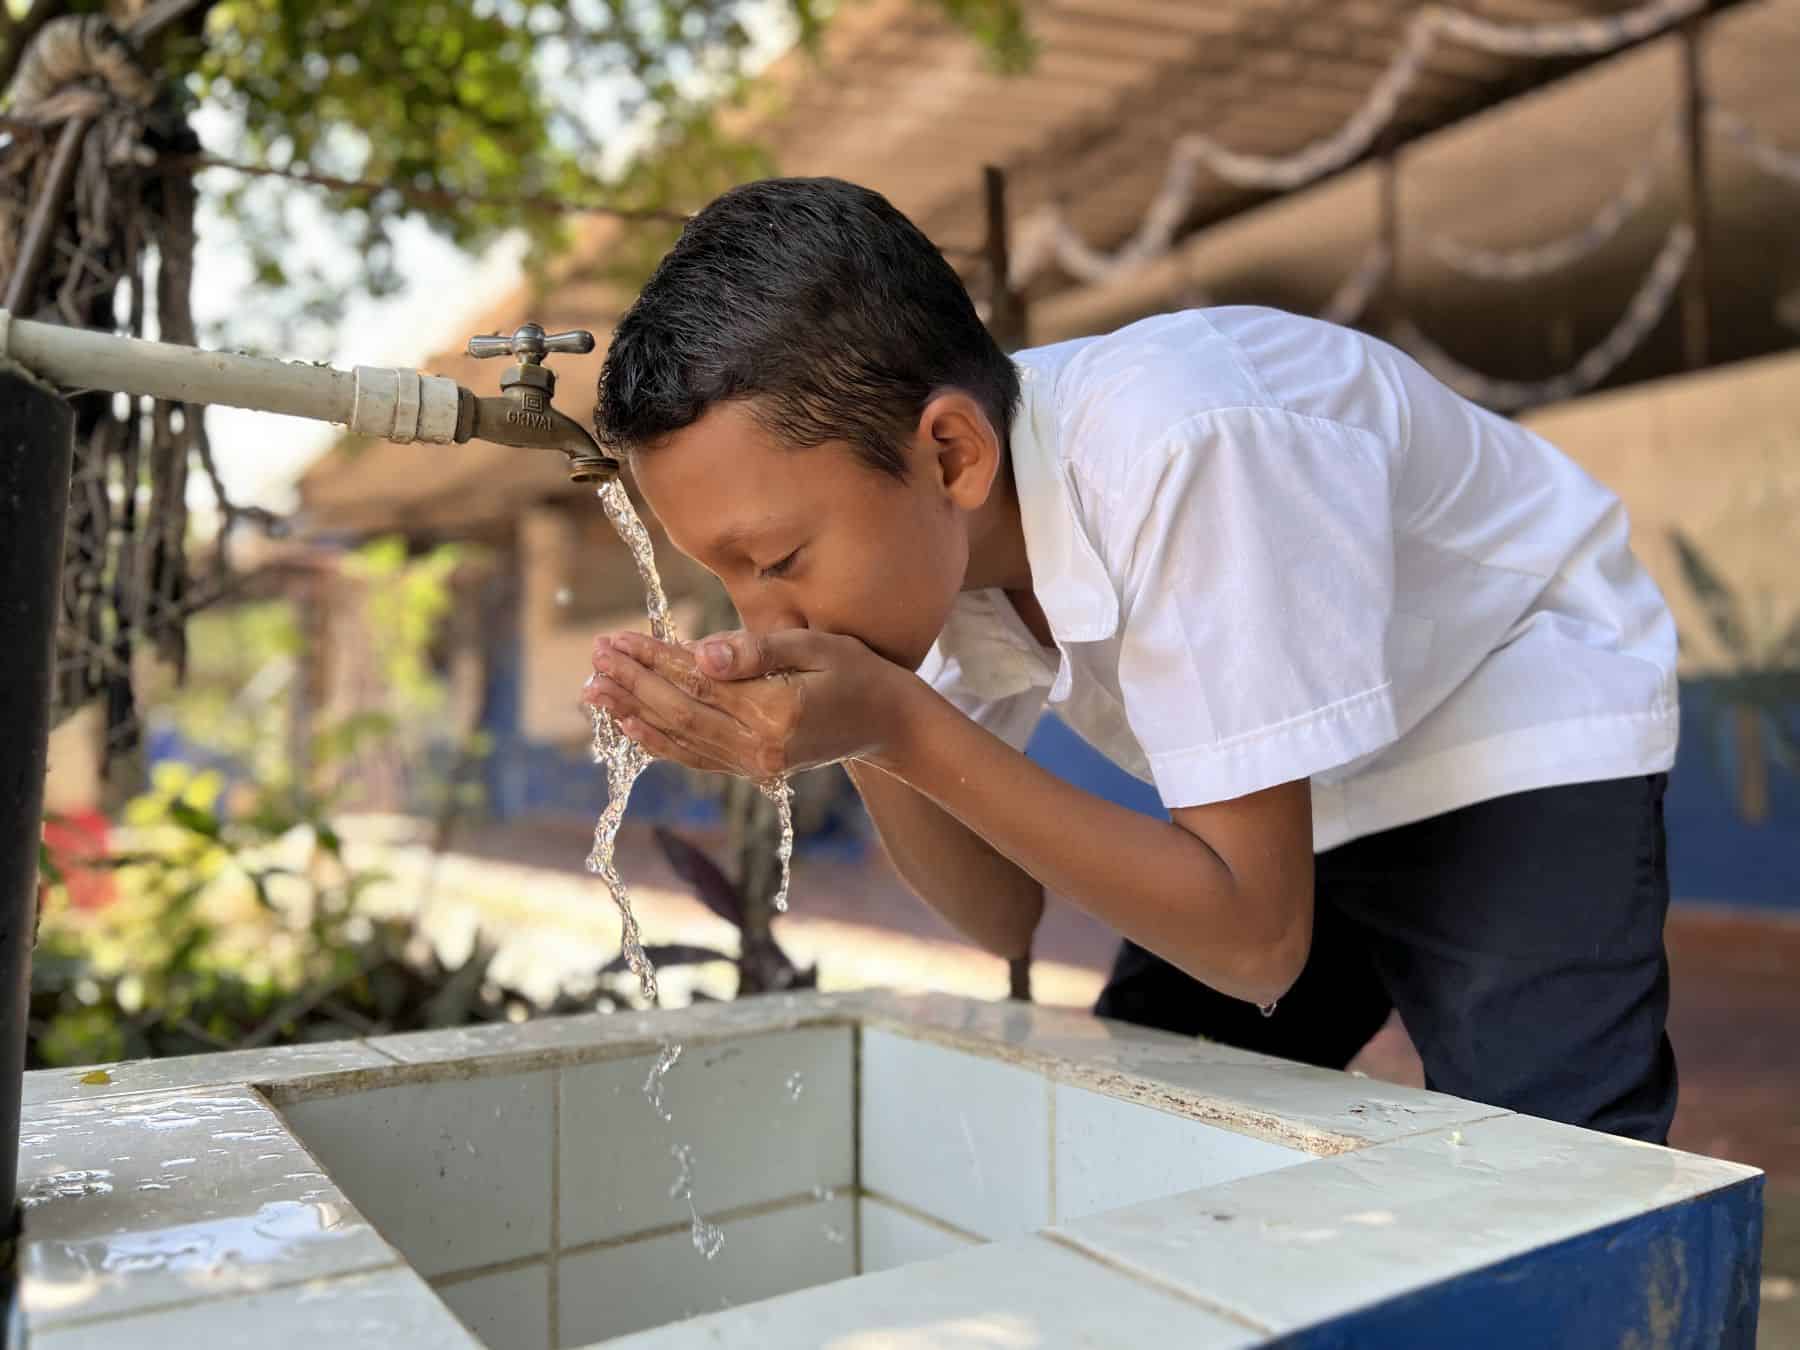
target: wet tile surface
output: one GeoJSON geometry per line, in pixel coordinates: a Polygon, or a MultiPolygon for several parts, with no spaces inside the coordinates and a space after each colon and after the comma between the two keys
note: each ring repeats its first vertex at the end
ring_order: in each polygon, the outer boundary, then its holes
{"type": "Polygon", "coordinates": [[[724,1242],[715,1258],[708,1260],[695,1249],[688,1230],[565,1256],[559,1267],[560,1334],[564,1345],[575,1346],[845,1278],[853,1275],[852,1202],[846,1195],[814,1202],[723,1223],[724,1242]]]}
{"type": "Polygon", "coordinates": [[[260,1287],[276,1280],[294,1281],[392,1264],[400,1260],[260,1097],[245,1089],[219,1088],[189,1093],[142,1094],[109,1101],[43,1104],[25,1113],[21,1134],[20,1194],[25,1205],[24,1306],[34,1328],[260,1287]]]}
{"type": "Polygon", "coordinates": [[[551,1350],[549,1308],[550,1294],[549,1263],[538,1262],[524,1267],[436,1284],[437,1295],[488,1350],[551,1350]]]}
{"type": "Polygon", "coordinates": [[[672,1192],[682,1167],[673,1150],[687,1149],[693,1194],[702,1210],[718,1211],[810,1194],[816,1189],[848,1190],[853,1180],[852,1036],[849,1027],[808,1028],[687,1046],[660,1081],[664,1121],[644,1091],[655,1056],[599,1062],[561,1070],[560,1244],[567,1246],[639,1232],[687,1218],[686,1201],[672,1192]]]}
{"type": "Polygon", "coordinates": [[[1314,1161],[1313,1155],[1151,1108],[1060,1083],[1054,1089],[1055,1220],[1062,1221],[1272,1170],[1314,1161]]]}
{"type": "Polygon", "coordinates": [[[347,1195],[422,1275],[431,1276],[543,1254],[550,1246],[552,1083],[547,1071],[526,1074],[412,1083],[291,1103],[283,1109],[289,1123],[347,1195]]]}
{"type": "Polygon", "coordinates": [[[1060,1225],[1059,1231],[1102,1258],[1185,1289],[1278,1330],[1295,1329],[1656,1208],[1742,1182],[1754,1174],[1750,1169],[1520,1116],[1506,1116],[1261,1175],[1060,1225]]]}
{"type": "Polygon", "coordinates": [[[131,1093],[241,1084],[286,1083],[316,1074],[388,1067],[394,1061],[357,1040],[310,1043],[296,1046],[133,1061],[110,1065],[33,1071],[24,1077],[24,1102],[27,1107],[54,1101],[97,1101],[131,1093]],[[98,1069],[106,1075],[105,1083],[82,1082],[98,1069]]]}
{"type": "Polygon", "coordinates": [[[1323,1155],[1495,1115],[1495,1108],[1449,1096],[1300,1065],[1217,1044],[1097,1019],[1071,1010],[1010,1003],[983,1003],[937,995],[903,996],[873,993],[843,996],[846,1005],[864,1013],[871,1025],[903,1036],[937,1040],[1051,1075],[1057,1081],[1203,1120],[1251,1137],[1323,1155]]]}
{"type": "Polygon", "coordinates": [[[31,1345],[49,1350],[242,1350],[346,1350],[378,1347],[382,1350],[490,1350],[469,1333],[413,1272],[397,1269],[321,1281],[317,1280],[114,1321],[85,1323],[34,1333],[31,1345]]]}
{"type": "Polygon", "coordinates": [[[947,1255],[978,1243],[975,1239],[955,1233],[872,1197],[864,1197],[859,1202],[862,1274],[873,1273],[947,1255]]]}
{"type": "Polygon", "coordinates": [[[1078,1346],[1088,1350],[1139,1350],[1154,1346],[1180,1346],[1187,1350],[1222,1350],[1261,1343],[1261,1333],[1134,1280],[1045,1239],[1027,1238],[970,1249],[943,1260],[920,1263],[809,1291],[793,1297],[657,1329],[613,1343],[621,1350],[764,1350],[768,1347],[880,1347],[884,1350],[1018,1350],[1028,1347],[1078,1346]]]}
{"type": "Polygon", "coordinates": [[[861,1060],[861,1135],[862,1185],[868,1190],[984,1238],[997,1239],[1034,1231],[1050,1223],[1050,1084],[1036,1071],[871,1028],[863,1033],[861,1060]]]}

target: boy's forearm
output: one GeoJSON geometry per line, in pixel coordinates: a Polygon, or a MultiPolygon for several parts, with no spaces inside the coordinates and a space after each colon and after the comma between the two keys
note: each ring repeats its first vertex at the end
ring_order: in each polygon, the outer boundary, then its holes
{"type": "Polygon", "coordinates": [[[1076,788],[1032,762],[921,684],[897,720],[901,728],[879,767],[943,809],[1035,880],[1221,993],[1260,1003],[1278,999],[1298,972],[1292,926],[1241,887],[1230,866],[1204,839],[1175,823],[1152,819],[1076,788]]]}
{"type": "Polygon", "coordinates": [[[851,762],[849,772],[870,813],[891,862],[910,888],[961,932],[988,952],[1013,960],[1027,955],[1044,905],[1043,888],[1033,878],[995,850],[962,823],[903,782],[870,764],[851,762]]]}

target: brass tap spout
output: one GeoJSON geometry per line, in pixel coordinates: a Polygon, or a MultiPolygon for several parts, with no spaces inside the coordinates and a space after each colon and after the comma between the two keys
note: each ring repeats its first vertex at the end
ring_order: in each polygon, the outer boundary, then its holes
{"type": "Polygon", "coordinates": [[[596,341],[590,332],[578,330],[548,335],[537,323],[525,323],[510,336],[488,335],[471,337],[466,348],[470,357],[483,358],[511,355],[519,359],[502,377],[500,398],[478,398],[464,390],[459,409],[457,441],[477,438],[504,445],[560,450],[569,460],[571,482],[601,482],[619,475],[619,462],[604,452],[591,432],[553,406],[556,374],[541,363],[547,355],[566,352],[580,354],[592,352],[596,341]]]}

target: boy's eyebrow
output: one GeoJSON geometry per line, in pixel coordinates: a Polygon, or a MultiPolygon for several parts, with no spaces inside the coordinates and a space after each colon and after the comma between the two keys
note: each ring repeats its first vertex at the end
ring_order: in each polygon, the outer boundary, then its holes
{"type": "Polygon", "coordinates": [[[714,553],[721,554],[729,552],[746,553],[748,544],[763,535],[778,533],[789,527],[785,521],[764,521],[756,524],[738,524],[726,527],[714,539],[711,546],[714,553]]]}

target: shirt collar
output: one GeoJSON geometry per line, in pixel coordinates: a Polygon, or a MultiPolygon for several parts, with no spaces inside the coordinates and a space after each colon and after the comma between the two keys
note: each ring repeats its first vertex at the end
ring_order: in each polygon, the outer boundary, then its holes
{"type": "Polygon", "coordinates": [[[1119,620],[1118,597],[1110,577],[1077,515],[1068,467],[1060,452],[1054,405],[1044,384],[1048,374],[1018,361],[1022,396],[1010,436],[1010,454],[1033,590],[1058,643],[1104,641],[1116,632],[1119,620]]]}

